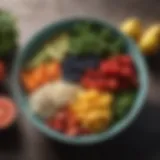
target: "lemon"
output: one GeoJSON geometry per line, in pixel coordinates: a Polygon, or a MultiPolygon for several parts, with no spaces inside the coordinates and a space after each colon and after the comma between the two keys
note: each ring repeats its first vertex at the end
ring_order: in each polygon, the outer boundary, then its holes
{"type": "Polygon", "coordinates": [[[154,25],[150,27],[145,31],[140,40],[139,45],[139,46],[141,50],[144,54],[150,54],[157,53],[155,52],[159,49],[160,43],[160,24],[156,24],[158,25],[154,25]]]}
{"type": "Polygon", "coordinates": [[[141,21],[137,18],[130,18],[126,20],[120,25],[120,30],[124,33],[131,37],[132,38],[137,41],[137,39],[138,41],[142,33],[142,26],[141,21]]]}

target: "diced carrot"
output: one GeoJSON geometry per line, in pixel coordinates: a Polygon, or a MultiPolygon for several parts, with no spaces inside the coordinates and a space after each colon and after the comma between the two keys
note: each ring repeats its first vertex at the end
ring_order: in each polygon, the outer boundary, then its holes
{"type": "Polygon", "coordinates": [[[38,87],[38,85],[36,81],[33,80],[35,79],[33,79],[29,77],[30,78],[27,78],[25,82],[25,86],[27,90],[27,91],[32,92],[38,87]]]}
{"type": "Polygon", "coordinates": [[[48,80],[45,74],[45,67],[42,63],[41,65],[34,69],[33,70],[31,73],[31,77],[33,78],[36,83],[40,85],[46,83],[48,80]]]}
{"type": "Polygon", "coordinates": [[[60,69],[60,64],[56,62],[51,62],[45,65],[46,69],[45,72],[46,70],[46,75],[50,81],[51,80],[58,79],[60,76],[60,72],[61,74],[60,69]]]}
{"type": "Polygon", "coordinates": [[[21,76],[24,87],[27,91],[31,92],[36,89],[38,85],[34,79],[33,80],[32,74],[28,73],[22,73],[21,76]]]}

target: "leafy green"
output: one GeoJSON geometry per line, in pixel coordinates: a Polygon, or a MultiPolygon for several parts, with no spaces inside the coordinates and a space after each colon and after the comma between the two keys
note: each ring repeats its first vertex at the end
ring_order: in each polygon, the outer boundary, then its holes
{"type": "Polygon", "coordinates": [[[115,113],[115,115],[116,119],[120,119],[125,115],[132,105],[133,101],[134,101],[136,93],[132,91],[133,92],[127,92],[119,93],[119,95],[117,95],[117,96],[114,107],[115,113]]]}
{"type": "Polygon", "coordinates": [[[70,42],[70,53],[73,54],[79,55],[88,54],[98,54],[102,55],[105,51],[105,53],[120,52],[125,48],[124,40],[113,34],[111,30],[99,26],[99,29],[94,29],[95,27],[91,24],[86,23],[82,23],[77,25],[76,25],[73,30],[73,34],[71,35],[70,42]]]}

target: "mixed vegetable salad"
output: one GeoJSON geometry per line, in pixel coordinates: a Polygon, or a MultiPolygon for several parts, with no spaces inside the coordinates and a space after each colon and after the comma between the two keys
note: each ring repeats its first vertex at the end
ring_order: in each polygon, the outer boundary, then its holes
{"type": "Polygon", "coordinates": [[[137,74],[130,55],[125,53],[125,41],[117,35],[115,35],[107,28],[90,23],[82,22],[75,25],[73,25],[69,31],[64,31],[60,32],[51,40],[47,43],[45,43],[41,50],[33,57],[27,61],[21,73],[21,80],[28,97],[32,111],[42,119],[46,125],[52,129],[56,130],[70,136],[94,134],[105,131],[114,123],[123,118],[130,108],[135,98],[138,85],[137,74]]]}
{"type": "MultiPolygon", "coordinates": [[[[47,41],[40,51],[25,64],[21,76],[22,83],[28,95],[34,113],[40,116],[48,126],[59,131],[70,135],[89,134],[103,131],[122,118],[129,109],[135,97],[138,85],[135,68],[129,55],[126,53],[124,40],[120,37],[112,33],[112,31],[99,25],[83,22],[72,27],[68,30],[57,34],[54,38],[49,41],[47,41]]],[[[1,9],[0,12],[0,92],[2,95],[7,92],[8,94],[8,85],[6,81],[10,72],[12,61],[15,57],[15,52],[18,45],[18,32],[16,19],[12,13],[1,9]]],[[[145,29],[140,19],[131,17],[120,24],[120,30],[132,38],[137,44],[141,50],[143,55],[148,56],[148,57],[160,51],[160,25],[159,23],[152,25],[145,29]]],[[[0,104],[0,110],[4,111],[0,116],[0,123],[5,124],[10,122],[5,119],[12,116],[16,113],[11,110],[13,109],[5,109],[5,103],[0,104]]],[[[7,98],[5,100],[9,102],[7,98]]]]}

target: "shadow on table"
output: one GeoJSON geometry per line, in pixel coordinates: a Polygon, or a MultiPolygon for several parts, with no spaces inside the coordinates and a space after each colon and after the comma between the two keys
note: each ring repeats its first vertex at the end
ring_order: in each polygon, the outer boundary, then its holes
{"type": "Polygon", "coordinates": [[[22,135],[21,135],[18,127],[17,124],[14,124],[13,126],[8,129],[1,131],[0,132],[0,150],[1,154],[3,152],[5,152],[9,154],[11,152],[20,152],[18,151],[22,148],[22,144],[21,141],[22,135]]]}
{"type": "Polygon", "coordinates": [[[146,60],[148,67],[152,73],[153,73],[157,76],[160,75],[160,51],[155,55],[146,57],[146,60]]]}
{"type": "Polygon", "coordinates": [[[160,107],[156,106],[152,106],[148,101],[140,115],[137,119],[132,125],[131,127],[130,127],[118,136],[114,138],[114,139],[98,145],[88,146],[83,146],[79,147],[62,144],[55,142],[47,138],[46,140],[49,145],[51,150],[54,148],[54,151],[56,148],[56,151],[60,160],[70,160],[74,159],[79,160],[85,160],[94,159],[92,160],[109,159],[107,158],[114,160],[120,159],[129,160],[127,159],[134,160],[150,160],[154,155],[158,153],[158,155],[160,160],[160,153],[157,152],[160,147],[160,126],[158,122],[160,121],[160,107]]]}

